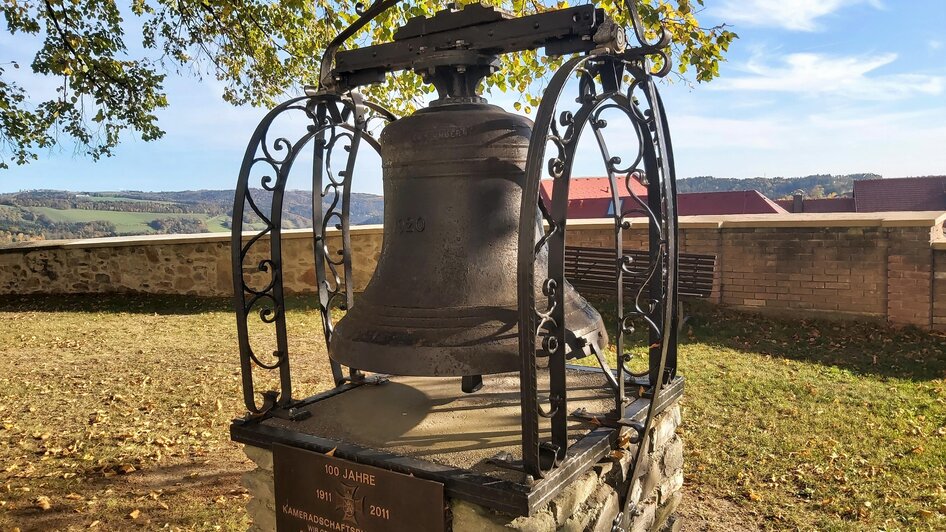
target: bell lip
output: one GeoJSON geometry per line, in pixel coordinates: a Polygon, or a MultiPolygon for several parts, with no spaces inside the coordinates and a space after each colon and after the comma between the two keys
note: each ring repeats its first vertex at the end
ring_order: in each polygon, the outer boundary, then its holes
{"type": "MultiPolygon", "coordinates": [[[[466,346],[436,346],[380,345],[351,339],[335,334],[330,342],[328,351],[330,359],[345,366],[376,373],[411,376],[449,377],[519,372],[523,366],[518,348],[518,337],[513,341],[488,345],[466,346]],[[384,356],[376,354],[383,348],[384,356]]],[[[576,338],[584,340],[584,348],[567,345],[566,358],[570,360],[581,359],[592,355],[594,350],[605,353],[609,340],[606,330],[600,321],[601,327],[590,327],[576,334],[576,338]]]]}
{"type": "Polygon", "coordinates": [[[378,356],[379,345],[353,340],[335,335],[331,341],[328,351],[330,359],[345,366],[371,372],[394,375],[415,376],[448,377],[505,373],[520,371],[521,363],[518,356],[511,356],[508,347],[501,345],[496,346],[444,347],[387,345],[383,346],[384,356],[378,356]]]}

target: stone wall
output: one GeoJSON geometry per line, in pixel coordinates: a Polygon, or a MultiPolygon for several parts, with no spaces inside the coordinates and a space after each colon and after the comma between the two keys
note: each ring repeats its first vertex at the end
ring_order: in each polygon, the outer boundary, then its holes
{"type": "MultiPolygon", "coordinates": [[[[946,242],[942,239],[946,214],[938,212],[911,212],[907,213],[854,213],[685,217],[681,219],[680,252],[717,255],[712,301],[736,308],[811,316],[871,318],[895,324],[946,330],[946,242]]],[[[603,247],[614,246],[610,223],[587,221],[568,224],[568,245],[603,247]]],[[[638,220],[625,232],[624,245],[628,248],[645,248],[647,224],[638,220]]]]}
{"type": "MultiPolygon", "coordinates": [[[[64,293],[103,293],[128,292],[209,296],[231,296],[233,290],[229,235],[217,234],[126,237],[29,243],[15,247],[0,249],[0,294],[64,293]]],[[[290,293],[314,292],[315,282],[313,243],[310,230],[284,231],[282,251],[285,290],[290,293]]],[[[380,252],[383,232],[380,226],[362,226],[353,232],[352,244],[354,288],[358,291],[362,290],[372,275],[380,252]]],[[[269,250],[268,240],[263,239],[254,246],[244,266],[248,279],[265,276],[255,267],[269,250]]],[[[330,250],[336,250],[340,243],[339,231],[332,231],[326,241],[330,250]]]]}
{"type": "MultiPolygon", "coordinates": [[[[613,520],[621,509],[621,500],[627,490],[630,461],[635,448],[604,459],[577,481],[569,485],[546,506],[528,517],[509,516],[460,499],[449,499],[448,530],[455,532],[497,532],[515,530],[526,532],[611,532],[613,520]]],[[[683,466],[683,442],[677,432],[681,419],[679,402],[655,417],[639,474],[639,492],[635,491],[635,500],[641,500],[628,532],[666,531],[679,529],[674,513],[681,500],[684,475],[683,466]]],[[[243,476],[243,483],[251,496],[246,508],[252,521],[250,532],[274,532],[276,521],[272,454],[268,449],[246,446],[244,451],[257,467],[243,476]]]]}
{"type": "MultiPolygon", "coordinates": [[[[739,308],[832,317],[863,317],[946,331],[946,248],[942,240],[946,214],[935,212],[901,213],[855,213],[682,217],[679,242],[681,252],[715,254],[717,263],[711,301],[739,308]]],[[[0,294],[133,292],[225,296],[232,295],[229,236],[203,234],[39,242],[0,250],[0,294]]],[[[283,254],[285,286],[289,293],[313,292],[315,287],[314,263],[310,231],[298,230],[284,232],[283,254]]],[[[354,289],[361,290],[370,278],[380,253],[383,231],[378,225],[352,229],[354,289]]],[[[612,247],[614,229],[609,220],[578,220],[569,222],[568,245],[612,247]]],[[[647,224],[638,218],[624,234],[625,247],[641,249],[646,245],[647,224]]],[[[258,254],[247,261],[247,276],[266,277],[252,266],[260,261],[258,254]]],[[[334,250],[340,238],[337,231],[329,232],[329,245],[334,250]]],[[[269,244],[260,241],[259,252],[269,244]]]]}

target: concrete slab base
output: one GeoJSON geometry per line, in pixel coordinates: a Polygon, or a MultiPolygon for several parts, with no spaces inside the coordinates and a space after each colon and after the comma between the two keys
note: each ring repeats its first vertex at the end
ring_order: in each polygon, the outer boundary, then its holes
{"type": "MultiPolygon", "coordinates": [[[[296,434],[303,443],[306,435],[338,443],[340,451],[347,444],[382,451],[396,460],[411,459],[479,476],[487,484],[513,486],[519,495],[541,489],[543,480],[532,482],[524,473],[492,464],[487,460],[501,451],[519,459],[521,442],[520,392],[518,374],[484,376],[484,389],[472,394],[461,393],[459,378],[393,377],[386,384],[361,386],[303,407],[311,416],[299,422],[273,418],[260,422],[260,433],[296,434]]],[[[509,514],[448,495],[447,530],[477,532],[492,530],[551,531],[610,531],[613,520],[623,508],[627,492],[630,463],[635,445],[601,457],[601,462],[563,485],[526,516],[509,514]]],[[[678,395],[654,420],[634,496],[639,503],[629,530],[648,531],[679,526],[673,513],[679,503],[683,476],[683,444],[676,432],[681,420],[678,395]]],[[[263,438],[245,450],[259,467],[245,476],[244,483],[253,497],[248,505],[255,531],[273,531],[278,505],[273,496],[272,457],[263,438]]],[[[601,375],[589,371],[568,371],[569,410],[584,408],[592,412],[605,412],[612,408],[612,395],[601,375]]],[[[588,435],[594,427],[576,421],[568,427],[572,443],[588,435]]],[[[539,395],[547,394],[547,379],[540,380],[539,395]]]]}
{"type": "MultiPolygon", "coordinates": [[[[302,421],[268,419],[264,424],[355,444],[515,481],[524,481],[524,474],[488,463],[488,459],[503,451],[521,459],[521,420],[519,379],[517,374],[484,375],[484,387],[471,395],[461,392],[460,378],[408,377],[395,375],[385,384],[362,386],[306,407],[312,416],[302,421]]],[[[600,374],[570,370],[567,379],[569,390],[568,402],[570,411],[582,407],[593,412],[613,410],[613,395],[600,374]]],[[[570,426],[571,443],[588,433],[591,427],[586,423],[573,422],[570,426]]],[[[548,395],[548,378],[540,374],[539,396],[548,395]]],[[[540,434],[547,437],[551,431],[546,427],[540,434]]]]}

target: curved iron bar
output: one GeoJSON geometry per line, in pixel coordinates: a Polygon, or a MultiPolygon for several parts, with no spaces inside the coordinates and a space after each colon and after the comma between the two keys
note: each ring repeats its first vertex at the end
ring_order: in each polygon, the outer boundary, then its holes
{"type": "MultiPolygon", "coordinates": [[[[649,374],[663,376],[671,343],[677,339],[667,331],[674,321],[672,312],[676,307],[676,216],[667,143],[669,139],[661,111],[654,103],[647,112],[640,109],[632,91],[643,86],[648,102],[656,102],[651,74],[642,68],[647,59],[629,53],[614,55],[604,53],[572,58],[556,72],[546,90],[537,113],[526,166],[526,178],[521,206],[518,277],[520,331],[523,461],[526,471],[539,479],[548,472],[543,467],[555,461],[542,456],[550,448],[567,449],[566,423],[565,342],[564,290],[545,292],[548,302],[539,311],[534,291],[535,260],[544,247],[548,250],[548,273],[544,285],[563,286],[568,188],[578,143],[585,125],[591,125],[607,169],[611,187],[615,229],[615,279],[619,357],[616,379],[602,356],[597,357],[615,390],[615,415],[621,417],[625,405],[624,374],[643,376],[630,371],[625,365],[624,334],[631,328],[624,314],[623,275],[629,271],[623,253],[623,230],[629,228],[628,215],[642,209],[650,221],[651,263],[635,302],[634,313],[644,317],[651,332],[649,374]],[[621,167],[621,159],[611,155],[602,131],[607,125],[601,114],[608,109],[618,109],[629,118],[638,136],[636,159],[628,167],[621,167]],[[556,408],[551,414],[551,442],[538,441],[538,419],[545,416],[538,399],[536,357],[549,357],[550,401],[556,408]],[[641,209],[623,210],[620,203],[618,173],[626,176],[625,187],[643,162],[645,175],[651,176],[647,204],[630,191],[641,209]],[[567,81],[576,73],[579,77],[578,109],[574,112],[557,110],[567,81]],[[553,179],[551,205],[547,209],[538,192],[544,169],[553,179]],[[537,240],[529,229],[538,214],[549,226],[537,240]],[[622,93],[624,70],[634,77],[634,83],[622,93]],[[651,300],[643,309],[639,295],[649,288],[651,300]],[[659,359],[654,359],[655,344],[659,345],[659,359]],[[664,314],[658,320],[651,317],[653,313],[664,314]],[[545,159],[550,148],[553,156],[545,159]],[[602,87],[595,85],[599,77],[602,87]]],[[[663,384],[657,377],[650,379],[656,395],[663,384]]],[[[652,414],[642,426],[652,424],[652,414]]]]}
{"type": "Polygon", "coordinates": [[[330,42],[325,51],[320,64],[319,83],[319,89],[327,91],[333,91],[336,82],[332,77],[332,71],[334,67],[336,53],[345,41],[357,33],[372,20],[383,12],[397,4],[401,0],[378,0],[365,9],[358,9],[364,5],[359,1],[356,5],[356,13],[360,16],[351,25],[340,33],[330,42]]]}
{"type": "MultiPolygon", "coordinates": [[[[359,93],[351,93],[349,97],[320,103],[315,108],[316,121],[322,126],[321,133],[313,147],[312,189],[313,239],[320,310],[326,347],[330,344],[334,329],[331,312],[335,306],[347,311],[354,303],[350,226],[351,185],[360,142],[364,141],[380,154],[380,144],[367,133],[368,123],[376,118],[390,122],[395,119],[394,115],[379,105],[364,101],[359,93]],[[344,169],[336,173],[332,166],[332,155],[338,145],[347,141],[343,148],[347,153],[344,169]],[[330,225],[341,232],[341,247],[333,254],[329,247],[327,236],[330,225]],[[342,297],[342,275],[344,275],[344,302],[339,301],[342,297]],[[327,208],[323,208],[323,198],[330,198],[327,208]],[[323,176],[328,178],[323,188],[323,176]],[[342,274],[337,270],[341,266],[342,274]]],[[[334,383],[339,385],[346,381],[340,364],[330,359],[334,383]]],[[[362,375],[357,368],[350,368],[348,379],[357,381],[362,375]]]]}
{"type": "MultiPolygon", "coordinates": [[[[520,213],[517,271],[520,361],[520,380],[523,466],[526,472],[536,478],[543,478],[551,461],[543,459],[543,447],[539,433],[539,407],[536,358],[537,354],[537,320],[550,313],[558,302],[558,291],[545,294],[548,299],[548,309],[543,312],[537,311],[534,287],[536,258],[541,250],[558,231],[554,220],[539,195],[539,186],[545,167],[555,179],[562,179],[565,169],[563,162],[564,149],[555,119],[557,103],[566,83],[576,69],[588,61],[588,57],[572,57],[556,72],[546,89],[538,109],[527,158],[520,213]],[[540,213],[550,226],[536,242],[535,220],[540,213]],[[556,147],[559,157],[545,161],[546,144],[550,139],[556,147]]],[[[552,416],[553,427],[558,423],[560,416],[552,416]]]]}
{"type": "MultiPolygon", "coordinates": [[[[237,314],[237,330],[240,349],[244,404],[251,415],[261,416],[280,408],[290,407],[293,403],[284,305],[281,241],[282,201],[286,183],[293,164],[304,148],[313,143],[317,154],[326,148],[325,138],[327,133],[334,139],[350,138],[350,149],[345,171],[339,173],[340,179],[331,179],[335,191],[342,190],[341,228],[343,232],[342,260],[328,263],[344,266],[346,279],[351,279],[350,240],[348,236],[348,209],[350,182],[358,141],[364,136],[368,144],[378,149],[377,141],[364,134],[368,113],[392,115],[375,104],[363,103],[357,94],[345,96],[322,94],[291,99],[270,111],[257,127],[246,150],[235,193],[231,236],[234,291],[234,307],[237,314]],[[276,347],[272,362],[263,361],[254,350],[249,338],[249,317],[255,313],[263,323],[275,326],[276,347]],[[268,139],[271,127],[276,119],[291,111],[302,112],[309,123],[306,132],[294,141],[281,137],[270,143],[268,139]],[[262,405],[256,402],[253,368],[279,372],[280,390],[264,392],[262,405]],[[250,184],[250,176],[257,164],[269,168],[259,181],[262,191],[271,193],[269,213],[261,207],[250,184]],[[243,233],[246,220],[245,205],[262,221],[263,228],[244,241],[243,233]],[[247,278],[247,273],[254,270],[271,274],[262,287],[253,286],[247,278]],[[263,257],[253,269],[244,268],[252,251],[262,253],[263,257]],[[269,235],[269,251],[254,246],[269,235]]],[[[324,262],[318,261],[319,251],[327,252],[327,247],[317,239],[316,254],[317,280],[324,279],[324,262]]],[[[315,234],[323,234],[331,214],[325,217],[313,217],[315,234]]],[[[321,212],[321,185],[313,189],[313,209],[321,212]]],[[[325,306],[322,310],[323,325],[328,324],[330,334],[330,306],[325,306]]],[[[321,159],[316,157],[312,176],[321,176],[321,159]]],[[[325,283],[319,282],[320,302],[326,288],[325,283]]],[[[352,302],[349,282],[348,293],[348,306],[352,302]]],[[[339,289],[339,280],[336,275],[335,291],[339,289]]]]}
{"type": "Polygon", "coordinates": [[[662,393],[663,385],[675,376],[676,360],[677,308],[678,304],[677,281],[678,262],[675,169],[669,130],[662,101],[652,79],[648,77],[645,81],[646,97],[653,118],[654,148],[659,155],[656,167],[650,175],[648,203],[653,206],[660,205],[660,226],[664,236],[657,241],[658,253],[654,249],[656,232],[650,223],[651,261],[655,263],[659,253],[662,264],[658,283],[651,283],[653,294],[662,290],[660,305],[658,309],[663,333],[657,346],[651,341],[650,356],[650,381],[653,393],[644,422],[637,429],[639,436],[624,504],[624,511],[614,520],[614,529],[625,530],[628,522],[640,501],[633,500],[641,465],[641,459],[651,431],[656,406],[662,393]],[[653,192],[659,193],[660,201],[652,201],[653,192]]]}
{"type": "Polygon", "coordinates": [[[311,135],[307,135],[294,144],[283,138],[275,139],[270,150],[268,138],[270,126],[276,118],[288,111],[308,112],[297,104],[307,98],[301,97],[287,101],[270,111],[256,129],[247,147],[238,180],[234,201],[231,240],[234,293],[234,306],[237,316],[238,339],[240,350],[244,403],[250,414],[262,415],[275,408],[288,406],[292,400],[282,281],[280,234],[282,203],[285,184],[292,161],[311,135]],[[257,313],[264,323],[275,325],[276,345],[273,363],[263,363],[254,351],[249,339],[248,318],[259,301],[268,301],[257,313]],[[247,279],[244,264],[252,246],[266,235],[270,235],[270,253],[258,263],[256,270],[270,273],[270,280],[260,289],[251,287],[247,279]],[[272,193],[269,216],[265,215],[259,206],[249,185],[250,174],[258,163],[265,163],[276,175],[275,181],[267,172],[260,180],[261,189],[272,193]],[[279,371],[280,391],[264,392],[262,405],[257,404],[254,394],[253,365],[263,369],[279,371]],[[243,242],[244,208],[248,204],[265,226],[245,243],[243,242]],[[278,156],[273,154],[284,150],[286,155],[278,156]]]}
{"type": "MultiPolygon", "coordinates": [[[[521,371],[520,380],[523,416],[523,463],[530,474],[541,478],[546,472],[541,465],[555,462],[542,455],[543,450],[558,449],[560,460],[567,446],[567,393],[565,379],[565,351],[567,330],[564,321],[564,290],[543,291],[548,300],[544,310],[537,310],[534,292],[528,288],[534,286],[536,256],[547,247],[549,268],[542,286],[564,286],[564,252],[568,189],[572,166],[583,129],[588,123],[599,129],[604,124],[598,111],[610,101],[622,98],[617,82],[609,89],[597,90],[594,79],[600,69],[612,69],[619,80],[624,69],[620,56],[599,54],[572,58],[556,72],[546,91],[538,110],[526,166],[526,176],[521,209],[518,277],[519,297],[521,371]],[[550,401],[555,408],[551,413],[552,437],[547,446],[538,440],[538,417],[544,417],[537,400],[537,373],[535,359],[539,356],[549,357],[550,401]],[[557,112],[558,103],[568,81],[576,72],[579,76],[579,106],[575,114],[569,111],[557,112]],[[547,209],[537,192],[544,168],[553,179],[552,209],[547,209]],[[550,228],[535,242],[530,223],[540,214],[550,228]],[[553,145],[554,155],[545,160],[548,143],[553,145]],[[541,336],[541,350],[537,350],[537,340],[541,336]]],[[[616,394],[616,403],[623,407],[623,379],[615,385],[621,392],[616,394]]]]}

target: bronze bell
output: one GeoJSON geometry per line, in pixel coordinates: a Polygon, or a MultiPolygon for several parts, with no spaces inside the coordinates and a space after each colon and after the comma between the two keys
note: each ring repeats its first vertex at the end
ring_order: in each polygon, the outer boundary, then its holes
{"type": "MultiPolygon", "coordinates": [[[[477,96],[447,98],[387,126],[380,137],[384,196],[384,239],[378,265],[363,294],[338,323],[329,348],[330,358],[347,366],[380,373],[427,376],[469,376],[516,371],[520,368],[517,298],[517,247],[520,204],[532,121],[489,104],[477,96]]],[[[565,283],[566,324],[577,340],[566,352],[571,359],[604,350],[609,342],[601,316],[586,300],[565,283]]],[[[540,283],[546,277],[547,257],[540,256],[536,264],[537,301],[545,302],[540,283]]]]}

